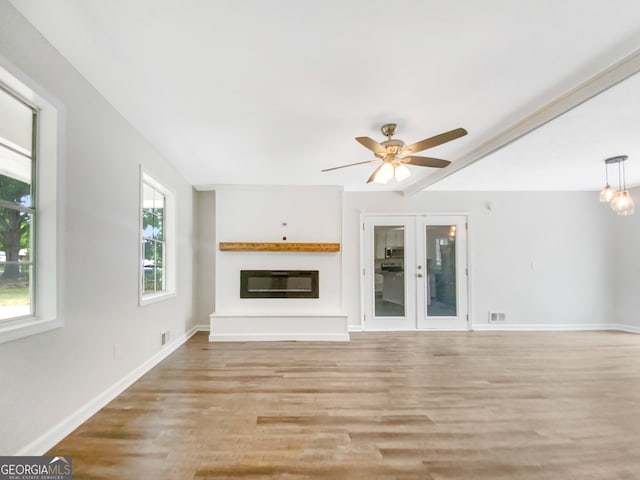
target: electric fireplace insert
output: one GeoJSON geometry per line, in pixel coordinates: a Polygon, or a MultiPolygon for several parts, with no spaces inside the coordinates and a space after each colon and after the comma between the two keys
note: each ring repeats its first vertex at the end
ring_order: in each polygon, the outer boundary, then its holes
{"type": "Polygon", "coordinates": [[[240,274],[241,276],[240,298],[319,298],[318,275],[319,271],[305,270],[241,270],[240,274]]]}

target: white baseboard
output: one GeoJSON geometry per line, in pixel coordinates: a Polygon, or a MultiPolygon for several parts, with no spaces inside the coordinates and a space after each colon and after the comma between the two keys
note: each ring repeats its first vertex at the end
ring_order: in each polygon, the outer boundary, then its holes
{"type": "Polygon", "coordinates": [[[362,325],[348,325],[348,331],[351,332],[360,332],[364,331],[362,325]]]}
{"type": "Polygon", "coordinates": [[[591,331],[614,330],[618,330],[637,333],[640,333],[640,327],[636,327],[617,324],[602,323],[576,324],[522,324],[481,323],[472,325],[472,330],[479,331],[591,331]]]}
{"type": "Polygon", "coordinates": [[[173,341],[130,373],[98,395],[68,417],[60,422],[31,443],[18,450],[14,455],[19,456],[40,456],[52,448],[87,420],[119,395],[146,373],[172,353],[196,333],[200,331],[209,331],[209,325],[197,325],[173,341]]]}
{"type": "Polygon", "coordinates": [[[613,329],[625,332],[632,333],[640,334],[640,326],[623,324],[614,324],[610,327],[613,329]]]}
{"type": "Polygon", "coordinates": [[[209,342],[238,342],[261,341],[319,341],[342,342],[348,342],[350,339],[349,334],[280,334],[276,333],[272,334],[223,334],[211,333],[209,337],[209,342]]]}

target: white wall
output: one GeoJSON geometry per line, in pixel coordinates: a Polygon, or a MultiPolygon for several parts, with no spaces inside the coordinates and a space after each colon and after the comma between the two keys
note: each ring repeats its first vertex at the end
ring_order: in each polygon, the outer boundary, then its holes
{"type": "Polygon", "coordinates": [[[468,213],[470,221],[469,229],[471,292],[470,316],[474,325],[488,324],[488,311],[506,312],[508,325],[596,325],[613,320],[613,288],[608,280],[613,273],[613,253],[610,227],[612,219],[609,210],[598,203],[596,194],[589,192],[424,192],[409,198],[390,192],[386,193],[344,193],[343,258],[343,288],[344,306],[350,325],[360,325],[360,280],[359,243],[360,213],[406,212],[419,213],[468,213]]]}
{"type": "Polygon", "coordinates": [[[64,200],[61,213],[66,220],[61,237],[64,257],[59,259],[64,276],[62,297],[65,308],[58,313],[66,323],[62,328],[0,345],[0,413],[1,419],[0,454],[15,454],[159,352],[161,331],[169,330],[172,338],[177,338],[193,327],[193,189],[58,53],[8,2],[0,0],[0,55],[7,70],[29,78],[64,105],[66,116],[64,145],[66,166],[64,200]],[[177,295],[173,298],[143,307],[138,307],[139,221],[139,164],[155,178],[175,192],[177,208],[177,295]],[[120,344],[120,357],[114,360],[114,346],[120,344]]]}
{"type": "MultiPolygon", "coordinates": [[[[215,314],[228,315],[336,314],[341,312],[341,253],[312,252],[224,252],[216,251],[215,314]],[[240,272],[244,270],[276,269],[319,270],[319,299],[240,299],[240,272]]],[[[216,242],[282,242],[284,237],[290,242],[340,242],[342,223],[342,190],[336,187],[267,187],[237,186],[216,189],[216,242]]]]}
{"type": "Polygon", "coordinates": [[[194,269],[196,274],[195,285],[195,294],[196,300],[195,317],[197,325],[209,325],[209,315],[215,310],[215,256],[216,248],[215,221],[215,191],[201,191],[195,193],[194,225],[196,242],[195,247],[195,262],[194,269]]]}
{"type": "Polygon", "coordinates": [[[640,331],[640,201],[640,186],[629,191],[635,203],[635,212],[632,216],[620,217],[610,213],[613,217],[615,240],[611,242],[611,248],[614,248],[616,253],[615,270],[610,280],[616,285],[616,322],[621,325],[635,327],[634,329],[640,331]]]}

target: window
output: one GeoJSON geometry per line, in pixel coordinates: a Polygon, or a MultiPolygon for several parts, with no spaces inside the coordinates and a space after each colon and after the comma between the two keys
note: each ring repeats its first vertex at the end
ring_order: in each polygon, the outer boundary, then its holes
{"type": "Polygon", "coordinates": [[[173,196],[171,192],[142,171],[141,194],[141,243],[140,282],[141,304],[168,296],[174,293],[174,281],[175,275],[173,237],[173,196]]]}
{"type": "Polygon", "coordinates": [[[31,79],[20,72],[11,72],[0,65],[0,343],[10,341],[64,326],[63,318],[58,311],[64,288],[64,276],[59,263],[64,243],[64,235],[58,206],[63,204],[64,160],[60,154],[64,132],[64,105],[47,93],[31,79]]]}
{"type": "Polygon", "coordinates": [[[165,291],[164,271],[165,243],[166,236],[164,222],[166,198],[164,194],[144,181],[143,188],[142,225],[143,249],[143,295],[165,291]]]}
{"type": "Polygon", "coordinates": [[[35,189],[34,176],[37,111],[4,89],[0,89],[0,322],[11,319],[34,315],[33,279],[34,275],[32,258],[34,258],[33,240],[35,217],[34,193],[35,189]]]}

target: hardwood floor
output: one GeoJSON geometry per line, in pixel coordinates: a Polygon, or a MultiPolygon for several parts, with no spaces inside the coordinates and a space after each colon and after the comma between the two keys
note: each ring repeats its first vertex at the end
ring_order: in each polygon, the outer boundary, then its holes
{"type": "Polygon", "coordinates": [[[520,480],[559,479],[640,479],[640,335],[612,332],[476,333],[353,333],[351,343],[306,343],[298,342],[209,344],[206,334],[198,334],[48,453],[73,456],[74,479],[252,479],[275,478],[298,479],[427,479],[520,480]]]}

